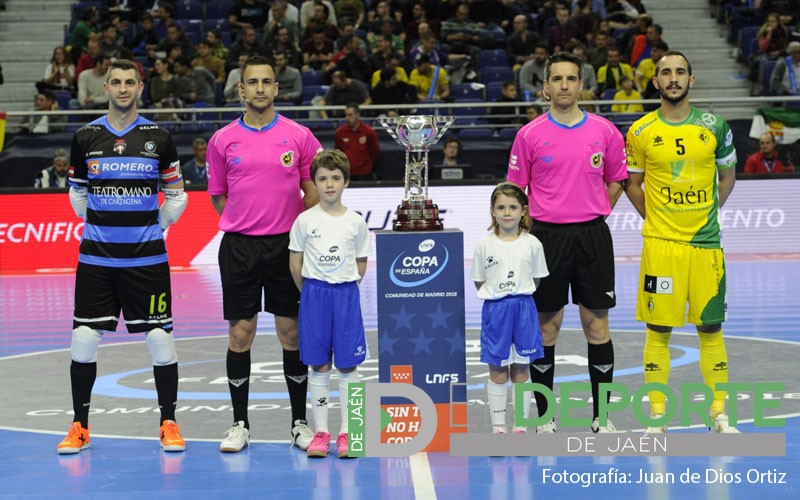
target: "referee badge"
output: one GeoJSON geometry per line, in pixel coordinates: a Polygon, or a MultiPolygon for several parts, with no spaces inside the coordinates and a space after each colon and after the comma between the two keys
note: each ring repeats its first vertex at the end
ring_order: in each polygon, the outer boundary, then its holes
{"type": "Polygon", "coordinates": [[[294,152],[292,151],[288,151],[290,152],[283,153],[280,158],[281,163],[284,167],[288,168],[294,165],[294,152]]]}
{"type": "Polygon", "coordinates": [[[601,167],[603,163],[603,154],[602,152],[598,152],[593,154],[590,159],[591,165],[594,169],[601,167]]]}

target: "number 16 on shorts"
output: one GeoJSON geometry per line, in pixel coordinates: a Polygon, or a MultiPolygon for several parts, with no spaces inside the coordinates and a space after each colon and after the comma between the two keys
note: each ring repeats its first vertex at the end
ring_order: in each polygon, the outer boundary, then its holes
{"type": "Polygon", "coordinates": [[[644,291],[649,293],[662,294],[673,294],[673,277],[652,276],[645,274],[644,281],[644,291]]]}

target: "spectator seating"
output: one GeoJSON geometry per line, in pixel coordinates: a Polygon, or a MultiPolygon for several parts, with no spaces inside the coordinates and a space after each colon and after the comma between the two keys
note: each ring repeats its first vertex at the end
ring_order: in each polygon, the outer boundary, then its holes
{"type": "Polygon", "coordinates": [[[485,85],[481,84],[467,83],[460,83],[458,84],[453,84],[451,88],[451,96],[456,99],[456,102],[461,102],[467,99],[476,99],[482,101],[486,99],[485,92],[485,85]]]}
{"type": "Polygon", "coordinates": [[[492,50],[482,50],[480,53],[479,68],[485,68],[495,66],[508,66],[509,64],[507,53],[505,49],[496,49],[492,50]]]}
{"type": "Polygon", "coordinates": [[[213,29],[218,29],[223,32],[230,32],[230,23],[227,17],[223,18],[213,18],[209,17],[204,20],[203,32],[207,32],[213,29]]]}
{"type": "Polygon", "coordinates": [[[767,96],[771,95],[771,77],[777,63],[777,60],[762,60],[759,66],[758,78],[761,89],[761,95],[767,96]]]}
{"type": "Polygon", "coordinates": [[[458,136],[460,139],[473,140],[482,140],[491,139],[493,135],[492,129],[485,127],[478,127],[474,128],[468,128],[462,129],[458,132],[458,136]]]}
{"type": "Polygon", "coordinates": [[[486,84],[487,88],[487,101],[491,102],[495,100],[502,95],[502,91],[503,83],[502,81],[494,81],[486,84]]]}
{"type": "MultiPolygon", "coordinates": [[[[619,89],[614,88],[610,88],[603,91],[600,97],[601,100],[608,101],[613,101],[614,96],[619,89]]],[[[611,105],[606,105],[600,106],[600,112],[611,113],[611,105]]]]}
{"type": "Polygon", "coordinates": [[[744,26],[739,34],[739,38],[738,49],[739,47],[738,61],[747,65],[749,58],[757,53],[758,47],[757,33],[760,28],[759,26],[744,26]]]}
{"type": "Polygon", "coordinates": [[[627,132],[631,125],[637,120],[643,116],[643,113],[619,113],[611,115],[611,120],[613,124],[617,127],[624,136],[627,132]]]}
{"type": "Polygon", "coordinates": [[[731,13],[730,21],[728,24],[728,39],[729,43],[738,43],[740,31],[746,26],[761,26],[764,22],[764,16],[758,12],[748,8],[745,5],[732,8],[731,13]]]}
{"type": "Polygon", "coordinates": [[[200,20],[204,18],[204,2],[200,0],[180,0],[174,4],[174,19],[186,20],[193,19],[200,20]]]}
{"type": "Polygon", "coordinates": [[[225,102],[224,93],[224,84],[221,82],[215,82],[215,106],[223,106],[225,102]]]}
{"type": "Polygon", "coordinates": [[[184,33],[193,38],[195,45],[197,41],[202,39],[203,26],[203,22],[199,19],[175,19],[175,24],[179,26],[184,33]]]}
{"type": "Polygon", "coordinates": [[[234,4],[234,0],[214,0],[206,4],[206,19],[227,19],[234,4]]]}
{"type": "Polygon", "coordinates": [[[319,86],[323,85],[323,73],[320,71],[316,71],[312,70],[301,74],[303,87],[310,86],[319,86]]]}
{"type": "Polygon", "coordinates": [[[77,2],[72,5],[72,20],[77,22],[81,20],[82,17],[85,10],[90,7],[96,7],[102,14],[106,9],[106,2],[102,1],[80,1],[82,2],[77,2]]]}
{"type": "MultiPolygon", "coordinates": [[[[219,115],[214,112],[196,112],[189,115],[190,122],[183,122],[182,128],[187,128],[195,132],[213,132],[217,127],[217,123],[219,120],[219,115]]],[[[196,102],[192,106],[196,109],[208,108],[214,106],[214,103],[196,102]]]]}
{"type": "Polygon", "coordinates": [[[302,102],[305,105],[311,104],[312,99],[317,96],[324,96],[327,91],[328,87],[320,85],[304,85],[303,88],[302,102]]]}
{"type": "Polygon", "coordinates": [[[221,118],[225,124],[226,123],[230,122],[240,117],[243,113],[243,108],[242,104],[237,102],[225,104],[224,108],[231,108],[231,111],[227,112],[223,112],[221,118]]]}
{"type": "Polygon", "coordinates": [[[54,90],[53,93],[56,99],[56,101],[60,109],[65,110],[70,109],[70,100],[72,97],[70,90],[54,90]]]}
{"type": "Polygon", "coordinates": [[[504,140],[514,140],[518,131],[518,128],[502,128],[499,133],[499,139],[504,140]]]}
{"type": "Polygon", "coordinates": [[[486,84],[497,81],[501,82],[509,80],[514,80],[513,70],[508,66],[493,66],[491,67],[482,68],[480,73],[482,82],[486,84]]]}

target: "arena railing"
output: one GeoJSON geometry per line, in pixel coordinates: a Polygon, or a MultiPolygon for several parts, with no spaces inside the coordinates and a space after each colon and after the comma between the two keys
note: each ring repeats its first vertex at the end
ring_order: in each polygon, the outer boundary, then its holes
{"type": "MultiPolygon", "coordinates": [[[[531,102],[522,101],[511,103],[483,102],[420,102],[413,104],[385,105],[361,105],[362,118],[369,119],[393,110],[401,114],[455,115],[458,119],[452,129],[477,128],[489,128],[495,130],[519,126],[519,118],[525,116],[525,107],[534,103],[545,111],[549,105],[548,101],[539,100],[531,102]],[[488,108],[507,109],[508,113],[488,115],[488,108]],[[502,122],[485,122],[489,118],[502,122]],[[514,113],[515,108],[519,110],[519,114],[514,113]]],[[[231,121],[244,108],[228,107],[188,107],[184,108],[139,108],[139,114],[158,121],[169,129],[194,132],[206,130],[213,131],[214,127],[231,121]],[[181,117],[176,120],[169,115],[181,117]]],[[[719,114],[729,120],[752,118],[758,108],[784,105],[800,107],[800,96],[782,96],[778,97],[707,98],[691,99],[692,105],[719,114]]],[[[68,115],[67,130],[73,130],[103,114],[105,109],[93,110],[23,111],[7,111],[6,133],[17,132],[25,119],[49,115],[68,115]]],[[[310,123],[312,128],[331,129],[335,125],[343,123],[343,117],[322,119],[319,111],[343,114],[344,106],[291,106],[282,104],[276,107],[279,111],[301,123],[310,123]]],[[[638,113],[613,113],[609,110],[613,104],[629,104],[658,105],[659,100],[604,100],[578,101],[582,107],[609,118],[621,127],[631,124],[638,113]]]]}

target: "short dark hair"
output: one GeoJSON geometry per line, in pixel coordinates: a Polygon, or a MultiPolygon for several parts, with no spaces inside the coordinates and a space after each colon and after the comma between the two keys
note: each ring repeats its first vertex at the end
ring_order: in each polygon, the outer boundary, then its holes
{"type": "Polygon", "coordinates": [[[42,95],[46,99],[50,100],[54,100],[56,99],[54,94],[51,90],[47,89],[44,89],[39,92],[39,95],[42,95]]]}
{"type": "Polygon", "coordinates": [[[350,108],[354,109],[356,113],[360,114],[360,109],[359,104],[354,102],[351,102],[346,104],[345,109],[350,108]]]}
{"type": "Polygon", "coordinates": [[[580,59],[573,54],[566,52],[557,52],[549,57],[545,65],[544,74],[544,80],[546,81],[549,79],[551,66],[556,63],[567,62],[574,64],[577,67],[579,76],[582,68],[582,63],[580,59]]]}
{"type": "Polygon", "coordinates": [[[381,68],[380,77],[380,81],[387,82],[393,77],[395,76],[397,72],[395,68],[387,66],[382,69],[381,68]]]}
{"type": "Polygon", "coordinates": [[[357,38],[355,34],[351,33],[346,35],[345,35],[340,38],[342,47],[345,47],[350,44],[353,39],[357,38]]]}
{"type": "Polygon", "coordinates": [[[254,55],[246,60],[242,66],[241,71],[240,77],[240,81],[243,85],[245,73],[247,68],[251,66],[266,65],[273,69],[273,73],[274,71],[272,65],[268,59],[262,56],[258,55],[254,55]]]}
{"type": "Polygon", "coordinates": [[[668,56],[680,56],[686,61],[687,65],[688,72],[691,77],[692,73],[692,69],[691,64],[686,56],[682,52],[673,50],[668,50],[659,61],[656,65],[656,72],[657,74],[659,69],[658,67],[659,63],[663,60],[668,56]]]}
{"type": "Polygon", "coordinates": [[[82,15],[81,18],[84,22],[90,20],[94,15],[99,13],[99,10],[94,6],[89,6],[84,10],[82,15]]]}
{"type": "Polygon", "coordinates": [[[187,55],[182,55],[178,57],[177,57],[174,62],[182,65],[186,67],[191,67],[191,62],[187,55]]]}
{"type": "Polygon", "coordinates": [[[651,50],[653,48],[657,48],[666,52],[667,51],[669,50],[667,43],[661,40],[659,40],[654,42],[651,46],[651,50]]]}
{"type": "Polygon", "coordinates": [[[335,149],[326,149],[319,152],[312,161],[310,168],[311,181],[315,180],[317,171],[321,168],[325,168],[331,170],[338,170],[342,172],[345,182],[349,181],[351,168],[349,160],[345,154],[341,150],[335,149]]]}
{"type": "Polygon", "coordinates": [[[460,153],[462,149],[462,144],[460,140],[455,137],[451,137],[444,141],[444,147],[448,147],[446,146],[454,142],[458,147],[460,153]]]}
{"type": "MultiPolygon", "coordinates": [[[[109,68],[106,79],[108,80],[111,74],[114,69],[129,70],[133,70],[137,82],[141,82],[142,80],[138,65],[134,62],[130,60],[124,59],[115,59],[109,68]]],[[[107,56],[101,56],[97,58],[101,61],[108,58],[107,56]]]]}

